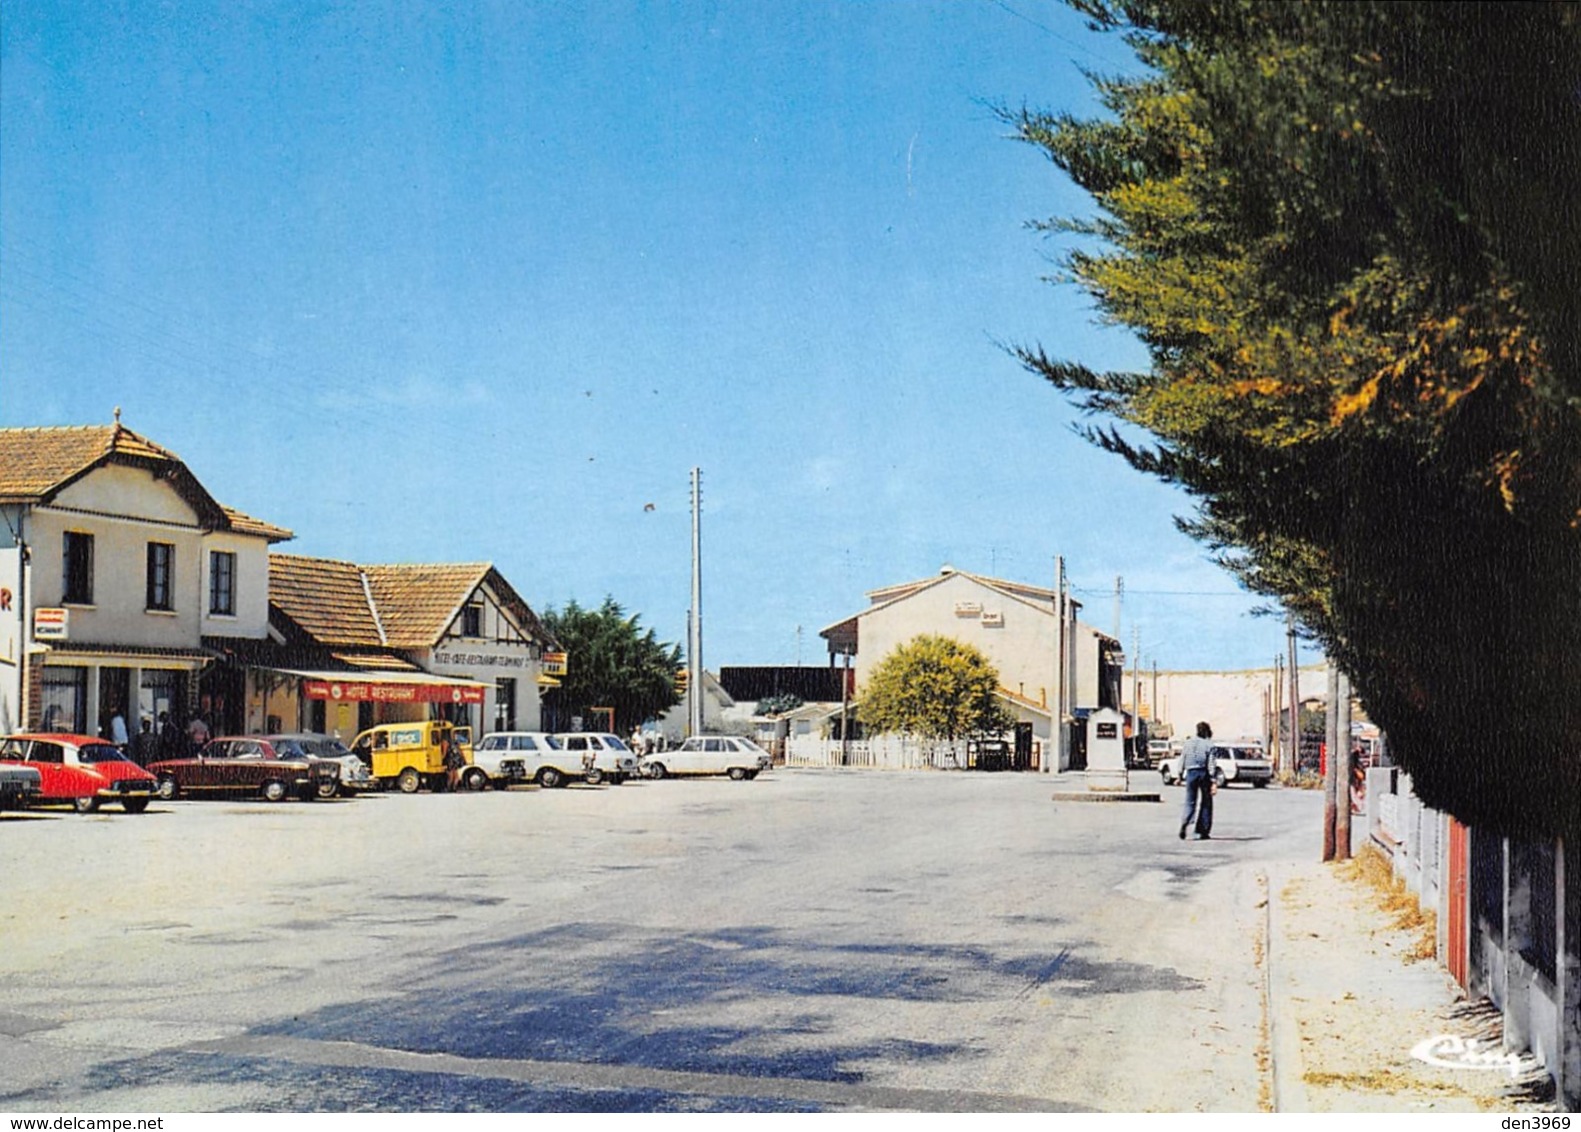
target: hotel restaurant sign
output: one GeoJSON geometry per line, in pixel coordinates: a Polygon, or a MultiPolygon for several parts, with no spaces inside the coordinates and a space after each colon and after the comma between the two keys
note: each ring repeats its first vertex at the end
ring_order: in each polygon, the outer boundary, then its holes
{"type": "Polygon", "coordinates": [[[371,681],[338,681],[306,679],[302,682],[302,695],[308,700],[330,700],[363,702],[484,704],[484,687],[453,684],[406,683],[371,681]]]}

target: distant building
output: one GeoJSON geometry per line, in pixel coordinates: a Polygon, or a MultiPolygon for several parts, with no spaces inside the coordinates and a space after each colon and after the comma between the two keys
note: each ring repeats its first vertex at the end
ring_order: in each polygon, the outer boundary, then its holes
{"type": "MultiPolygon", "coordinates": [[[[868,592],[870,607],[820,630],[832,658],[845,656],[853,669],[857,696],[875,665],[920,634],[947,636],[978,648],[1000,674],[1001,694],[1018,719],[1018,741],[1033,740],[1041,751],[1052,735],[1059,631],[1054,590],[992,578],[944,567],[938,575],[868,592]]],[[[1074,620],[1067,658],[1072,715],[1078,720],[1099,707],[1119,708],[1123,657],[1117,640],[1074,620]]]]}

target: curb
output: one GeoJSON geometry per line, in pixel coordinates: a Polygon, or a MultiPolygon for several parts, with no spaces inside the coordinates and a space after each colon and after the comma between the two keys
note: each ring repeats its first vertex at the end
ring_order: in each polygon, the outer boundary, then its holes
{"type": "Polygon", "coordinates": [[[1162,796],[1158,793],[1087,791],[1089,792],[1056,792],[1051,796],[1054,801],[1094,803],[1127,803],[1131,802],[1158,803],[1162,801],[1162,796]]]}

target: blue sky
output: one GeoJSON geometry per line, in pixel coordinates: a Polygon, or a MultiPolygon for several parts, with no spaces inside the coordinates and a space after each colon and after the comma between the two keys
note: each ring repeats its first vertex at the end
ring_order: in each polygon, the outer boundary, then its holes
{"type": "Polygon", "coordinates": [[[1048,283],[1060,250],[1025,222],[1085,210],[1089,203],[1036,151],[1007,139],[992,105],[1095,111],[1082,69],[1110,72],[1132,65],[1121,42],[1093,35],[1065,7],[1028,0],[698,3],[235,3],[78,5],[14,0],[0,18],[0,425],[123,423],[178,452],[221,501],[296,531],[285,551],[370,562],[492,560],[536,609],[614,597],[667,640],[684,641],[690,570],[689,469],[703,468],[704,663],[823,663],[821,628],[863,607],[865,590],[933,574],[943,565],[1048,585],[1061,554],[1092,624],[1112,630],[1115,577],[1124,577],[1123,642],[1166,669],[1270,666],[1284,630],[1171,523],[1191,502],[1074,436],[1072,409],[1004,352],[1003,342],[1028,342],[1099,367],[1141,367],[1146,355],[1126,333],[1100,326],[1077,290],[1048,283]]]}

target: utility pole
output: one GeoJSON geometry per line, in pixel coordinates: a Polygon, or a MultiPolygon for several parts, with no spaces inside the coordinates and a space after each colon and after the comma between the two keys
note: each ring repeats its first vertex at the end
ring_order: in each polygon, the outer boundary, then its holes
{"type": "Polygon", "coordinates": [[[1336,708],[1336,748],[1330,759],[1336,765],[1337,799],[1335,824],[1336,860],[1350,860],[1351,830],[1351,797],[1350,790],[1352,763],[1351,752],[1351,685],[1347,675],[1341,672],[1338,677],[1339,698],[1336,708]]]}
{"type": "Polygon", "coordinates": [[[1337,742],[1336,738],[1340,679],[1337,666],[1330,657],[1327,664],[1327,709],[1325,715],[1324,801],[1322,860],[1326,862],[1334,860],[1337,854],[1337,818],[1340,786],[1338,772],[1337,742]]]}
{"type": "Polygon", "coordinates": [[[701,469],[695,466],[691,472],[692,518],[692,548],[691,603],[688,620],[688,717],[689,735],[699,734],[703,731],[701,597],[701,550],[700,527],[701,495],[701,469]]]}
{"type": "Polygon", "coordinates": [[[1069,646],[1067,639],[1064,559],[1061,555],[1055,557],[1055,581],[1053,605],[1056,623],[1056,634],[1051,725],[1049,747],[1050,755],[1045,760],[1044,772],[1049,773],[1064,771],[1068,762],[1068,744],[1065,719],[1068,713],[1067,694],[1067,654],[1069,646]]]}
{"type": "Polygon", "coordinates": [[[1144,725],[1142,717],[1140,693],[1141,685],[1140,631],[1138,626],[1133,626],[1133,654],[1131,660],[1131,683],[1133,720],[1132,725],[1132,747],[1131,756],[1134,760],[1136,753],[1136,746],[1141,740],[1144,725]]]}
{"type": "Polygon", "coordinates": [[[1271,747],[1276,773],[1286,769],[1286,749],[1281,736],[1281,729],[1283,718],[1283,658],[1277,654],[1274,659],[1273,670],[1274,674],[1271,698],[1271,747]]]}
{"type": "Polygon", "coordinates": [[[1289,687],[1289,720],[1290,750],[1288,756],[1290,773],[1294,775],[1299,772],[1301,750],[1299,724],[1300,698],[1295,625],[1293,615],[1287,613],[1287,640],[1289,687]]]}

